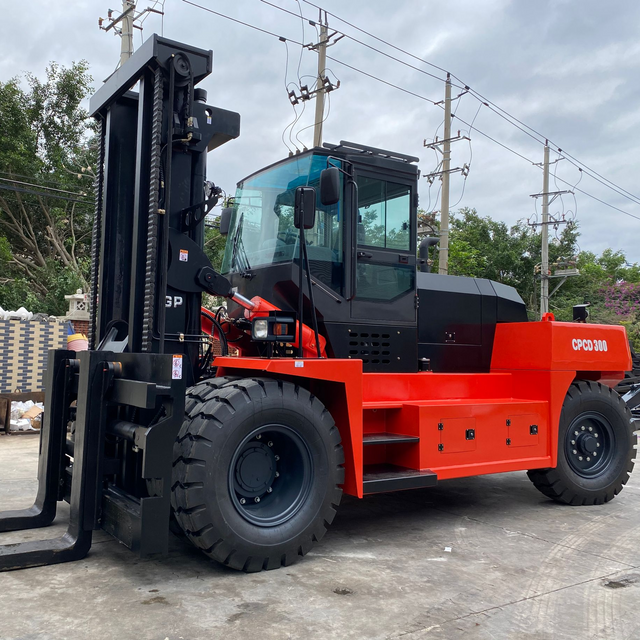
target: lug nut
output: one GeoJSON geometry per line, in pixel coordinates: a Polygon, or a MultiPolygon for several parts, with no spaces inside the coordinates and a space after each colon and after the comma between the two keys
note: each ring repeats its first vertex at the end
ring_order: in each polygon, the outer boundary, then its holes
{"type": "Polygon", "coordinates": [[[271,493],[273,491],[272,487],[268,487],[267,489],[267,493],[271,493]]]}
{"type": "Polygon", "coordinates": [[[596,432],[594,435],[595,438],[598,438],[599,436],[600,435],[596,432]]]}
{"type": "Polygon", "coordinates": [[[577,454],[577,450],[574,449],[573,452],[574,456],[575,455],[577,454]]]}
{"type": "Polygon", "coordinates": [[[582,458],[584,457],[580,456],[578,457],[579,461],[581,461],[584,459],[582,458]]]}
{"type": "Polygon", "coordinates": [[[592,455],[595,457],[596,455],[597,457],[597,451],[594,451],[592,455]]]}
{"type": "MultiPolygon", "coordinates": [[[[256,440],[257,438],[258,440],[261,439],[262,435],[261,437],[261,434],[257,434],[256,436],[256,440]]],[[[584,427],[583,428],[584,430],[584,427]]]]}
{"type": "Polygon", "coordinates": [[[578,431],[574,431],[574,435],[577,436],[579,435],[579,432],[578,431]]]}
{"type": "Polygon", "coordinates": [[[591,425],[588,430],[591,432],[593,431],[593,427],[591,425]]]}
{"type": "Polygon", "coordinates": [[[600,443],[599,442],[595,444],[597,445],[595,446],[600,447],[600,443]]]}
{"type": "Polygon", "coordinates": [[[585,431],[585,426],[581,426],[581,430],[584,431],[585,431]]]}
{"type": "Polygon", "coordinates": [[[272,447],[273,446],[273,442],[271,441],[269,441],[268,444],[269,447],[272,447]]]}
{"type": "Polygon", "coordinates": [[[255,497],[254,501],[257,503],[261,502],[260,501],[260,497],[255,497]]]}
{"type": "Polygon", "coordinates": [[[276,470],[275,475],[276,478],[280,476],[279,471],[278,473],[276,470]]]}
{"type": "Polygon", "coordinates": [[[574,445],[576,444],[576,441],[575,440],[571,440],[571,444],[574,445]]]}
{"type": "Polygon", "coordinates": [[[592,458],[588,457],[585,459],[589,462],[592,460],[590,459],[592,458]]]}
{"type": "Polygon", "coordinates": [[[243,498],[240,499],[240,504],[244,505],[246,502],[247,501],[243,498]]]}
{"type": "Polygon", "coordinates": [[[275,461],[279,461],[280,459],[281,458],[277,455],[274,456],[275,460],[275,461]]]}

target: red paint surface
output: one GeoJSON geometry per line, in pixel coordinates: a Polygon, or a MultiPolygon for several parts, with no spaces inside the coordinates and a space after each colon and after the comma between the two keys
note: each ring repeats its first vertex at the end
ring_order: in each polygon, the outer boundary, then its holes
{"type": "Polygon", "coordinates": [[[491,372],[483,374],[439,373],[430,372],[406,374],[362,373],[362,361],[339,359],[307,359],[215,358],[218,374],[266,375],[296,382],[320,398],[332,415],[340,431],[345,452],[345,493],[363,497],[363,465],[386,462],[416,469],[430,469],[442,479],[555,466],[557,462],[558,430],[561,407],[569,387],[576,378],[597,380],[607,384],[615,384],[631,366],[628,343],[623,327],[562,323],[546,320],[541,322],[497,325],[491,372]],[[363,446],[363,433],[385,433],[419,436],[419,443],[363,446]]]}

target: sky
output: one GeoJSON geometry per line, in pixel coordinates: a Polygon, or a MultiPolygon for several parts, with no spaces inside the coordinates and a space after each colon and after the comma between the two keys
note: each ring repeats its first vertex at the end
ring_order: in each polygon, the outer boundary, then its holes
{"type": "MultiPolygon", "coordinates": [[[[600,0],[449,0],[445,2],[406,0],[313,0],[338,17],[453,74],[471,88],[552,141],[551,161],[558,159],[557,147],[633,196],[624,197],[580,171],[566,159],[553,164],[550,190],[579,189],[638,218],[619,212],[578,191],[555,200],[549,209],[552,215],[578,220],[580,249],[599,253],[608,247],[625,252],[629,262],[640,262],[640,187],[638,183],[640,104],[640,2],[629,0],[604,3],[600,0]]],[[[310,103],[292,130],[293,113],[284,83],[311,83],[317,71],[317,54],[176,0],[164,0],[164,18],[151,14],[135,37],[135,46],[155,32],[214,52],[214,71],[200,86],[208,90],[209,104],[241,113],[241,136],[209,154],[208,177],[230,194],[241,178],[288,155],[288,150],[312,146],[313,122],[314,105],[310,103]]],[[[543,146],[466,93],[453,102],[453,130],[472,139],[452,144],[452,168],[471,165],[466,183],[460,173],[451,174],[451,209],[467,206],[510,225],[519,220],[540,220],[540,203],[529,196],[542,191],[542,172],[543,146]],[[526,158],[521,158],[485,137],[484,133],[526,158]],[[473,131],[459,120],[476,125],[473,131]]],[[[0,30],[0,82],[27,71],[42,76],[50,60],[66,65],[84,58],[89,62],[96,90],[114,69],[119,59],[120,38],[98,29],[98,16],[106,17],[109,0],[31,0],[27,11],[19,2],[4,6],[0,30]]],[[[329,60],[327,74],[340,82],[340,88],[332,92],[322,139],[327,142],[351,141],[417,156],[423,176],[436,170],[436,154],[422,144],[443,133],[443,109],[329,60]]],[[[327,51],[331,57],[437,103],[444,98],[443,73],[370,38],[331,15],[328,25],[439,77],[433,78],[344,37],[327,51]]],[[[199,4],[298,42],[311,43],[317,39],[316,28],[259,0],[193,0],[199,4]]],[[[439,180],[431,186],[424,177],[420,179],[420,206],[427,210],[439,209],[439,180]]],[[[318,10],[303,0],[269,0],[274,4],[317,21],[318,10]]],[[[154,6],[154,0],[142,0],[138,7],[154,6]]],[[[454,98],[462,91],[453,87],[454,98]]]]}

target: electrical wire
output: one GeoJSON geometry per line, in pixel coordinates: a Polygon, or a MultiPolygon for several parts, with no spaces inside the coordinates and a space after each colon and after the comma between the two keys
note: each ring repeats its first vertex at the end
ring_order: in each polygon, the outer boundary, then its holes
{"type": "MultiPolygon", "coordinates": [[[[459,77],[451,72],[451,77],[457,80],[462,86],[451,83],[456,87],[465,89],[476,99],[482,103],[492,111],[538,143],[544,145],[549,142],[569,159],[577,167],[581,165],[588,175],[593,179],[636,204],[640,204],[640,197],[628,191],[600,174],[561,148],[542,134],[505,110],[468,85],[459,77]]],[[[351,23],[335,14],[325,10],[327,14],[373,39],[389,47],[444,73],[448,73],[445,69],[407,51],[351,23]]],[[[445,80],[416,67],[367,45],[347,34],[343,34],[348,38],[401,63],[409,67],[445,82],[445,80]]],[[[321,10],[320,6],[309,0],[302,1],[321,10]]]]}
{"type": "MultiPolygon", "coordinates": [[[[332,27],[332,29],[335,33],[347,38],[373,51],[390,59],[405,65],[428,76],[440,81],[444,81],[445,79],[414,66],[372,46],[352,36],[332,27]]],[[[260,0],[261,2],[291,15],[297,16],[298,15],[284,8],[274,4],[266,0],[260,0]]],[[[312,5],[343,22],[347,23],[333,14],[323,9],[317,5],[312,5]]],[[[315,24],[315,21],[308,18],[304,18],[310,23],[315,24]]],[[[465,89],[465,87],[453,85],[460,89],[465,89]]]]}
{"type": "MultiPolygon", "coordinates": [[[[358,73],[390,87],[444,109],[444,106],[440,103],[371,74],[331,56],[327,55],[327,59],[342,65],[358,73]]],[[[458,120],[490,141],[532,165],[537,167],[537,163],[514,149],[503,143],[457,116],[458,120]]],[[[264,29],[205,7],[189,0],[182,0],[183,2],[242,25],[283,40],[283,37],[264,29]]],[[[640,216],[636,216],[605,201],[582,189],[577,188],[576,190],[602,204],[629,217],[640,220],[640,216]]],[[[410,56],[418,59],[431,66],[442,70],[441,68],[404,51],[394,45],[387,44],[393,48],[397,49],[410,56]]],[[[366,32],[343,20],[334,14],[327,11],[327,14],[332,16],[361,31],[366,32]]],[[[485,98],[483,104],[488,107],[492,104],[485,98]]],[[[298,45],[301,44],[289,38],[288,41],[298,45]]],[[[308,0],[303,1],[314,6],[319,7],[308,0]]],[[[561,179],[557,179],[566,184],[571,184],[561,179]]],[[[470,94],[477,93],[469,89],[470,94]]],[[[383,41],[375,36],[369,35],[374,38],[383,41]]],[[[404,65],[412,66],[401,61],[404,65]]],[[[462,89],[468,89],[465,85],[462,89]]],[[[453,78],[459,79],[452,74],[453,78]]]]}

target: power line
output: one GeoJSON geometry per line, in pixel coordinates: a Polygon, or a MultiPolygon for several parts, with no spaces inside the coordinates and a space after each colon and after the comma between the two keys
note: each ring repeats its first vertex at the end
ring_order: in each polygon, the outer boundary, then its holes
{"type": "Polygon", "coordinates": [[[45,189],[56,192],[70,194],[70,195],[81,196],[86,194],[66,190],[58,189],[41,185],[20,181],[4,178],[0,178],[0,181],[8,182],[13,184],[17,184],[36,188],[45,189]]]}
{"type": "MultiPolygon", "coordinates": [[[[465,83],[461,78],[451,72],[451,76],[460,82],[463,88],[467,90],[477,100],[484,103],[490,110],[543,146],[548,142],[555,147],[569,159],[573,160],[572,164],[578,168],[582,167],[589,176],[635,204],[640,204],[640,197],[628,191],[597,172],[561,148],[553,141],[502,108],[465,83]]],[[[389,47],[442,72],[447,73],[445,69],[407,51],[353,24],[333,13],[326,11],[331,16],[373,39],[384,44],[389,47]]],[[[346,34],[347,37],[403,64],[444,82],[447,79],[436,76],[376,49],[346,34]]],[[[320,6],[309,0],[302,0],[307,4],[320,9],[320,6]]]]}
{"type": "MultiPolygon", "coordinates": [[[[327,58],[354,71],[395,89],[442,108],[442,105],[422,95],[409,90],[376,76],[335,58],[327,55],[327,58]]],[[[275,33],[213,10],[188,0],[181,0],[186,3],[223,18],[277,38],[283,42],[287,41],[297,45],[302,45],[295,40],[281,36],[275,33]]],[[[458,116],[455,117],[467,126],[492,142],[534,166],[538,164],[532,160],[486,133],[458,116]]],[[[441,70],[441,68],[382,40],[351,24],[332,13],[326,13],[386,44],[431,66],[441,70]]],[[[632,218],[640,220],[640,216],[637,216],[608,203],[582,189],[576,188],[579,192],[608,207],[632,218]]],[[[561,182],[571,185],[568,181],[557,178],[561,182]]],[[[308,0],[303,1],[314,6],[319,7],[308,0]]]]}
{"type": "MultiPolygon", "coordinates": [[[[6,171],[0,171],[0,174],[9,176],[12,178],[24,178],[28,180],[33,180],[35,176],[31,175],[19,174],[14,172],[6,171]]],[[[44,183],[53,184],[60,186],[66,184],[58,180],[50,180],[36,176],[35,179],[37,179],[44,183]]],[[[38,185],[39,187],[44,188],[51,188],[44,185],[38,185]]],[[[72,172],[74,175],[80,172],[72,172]]],[[[90,177],[89,174],[85,174],[86,177],[90,177]]]]}
{"type": "MultiPolygon", "coordinates": [[[[357,43],[392,60],[398,62],[434,79],[444,82],[446,80],[436,75],[409,64],[406,62],[374,47],[352,36],[332,27],[332,31],[357,43]]],[[[266,0],[260,0],[261,2],[277,9],[281,11],[297,17],[304,17],[300,14],[297,14],[284,8],[274,4],[266,0]]],[[[315,24],[314,20],[307,18],[303,18],[311,24],[315,24]]],[[[465,88],[457,85],[451,85],[461,89],[465,88]]],[[[334,16],[329,11],[328,14],[334,16]]],[[[339,18],[338,19],[344,22],[345,21],[339,18]]]]}
{"type": "Polygon", "coordinates": [[[73,202],[91,205],[91,201],[71,198],[51,193],[34,191],[34,190],[19,187],[4,185],[0,184],[0,189],[6,190],[14,192],[18,192],[30,194],[39,196],[46,197],[54,198],[64,200],[69,202],[73,202]]]}

